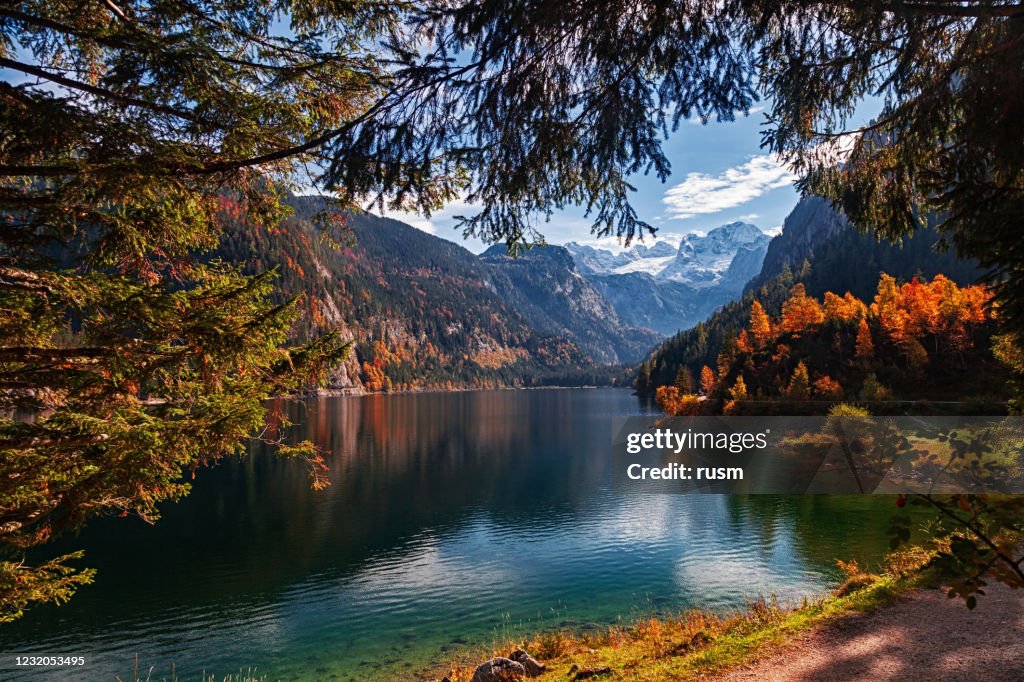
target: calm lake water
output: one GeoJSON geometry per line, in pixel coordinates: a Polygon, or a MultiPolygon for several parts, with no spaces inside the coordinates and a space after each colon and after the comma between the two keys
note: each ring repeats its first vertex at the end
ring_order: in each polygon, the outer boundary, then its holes
{"type": "Polygon", "coordinates": [[[331,488],[311,492],[304,467],[261,452],[198,473],[189,499],[164,507],[162,520],[153,527],[132,519],[107,519],[92,525],[67,547],[84,547],[99,577],[67,606],[36,608],[17,624],[0,627],[0,651],[7,666],[13,653],[85,655],[86,668],[49,673],[0,668],[3,680],[129,680],[138,654],[140,677],[169,678],[173,667],[181,681],[255,668],[272,680],[405,679],[460,652],[503,640],[506,633],[564,626],[601,626],[655,612],[665,613],[696,606],[726,611],[773,592],[784,602],[821,592],[838,583],[834,558],[878,559],[886,549],[885,529],[893,510],[891,498],[749,497],[620,494],[612,491],[609,466],[612,416],[650,413],[628,390],[581,389],[420,394],[319,399],[288,406],[299,433],[330,449],[331,488]]]}

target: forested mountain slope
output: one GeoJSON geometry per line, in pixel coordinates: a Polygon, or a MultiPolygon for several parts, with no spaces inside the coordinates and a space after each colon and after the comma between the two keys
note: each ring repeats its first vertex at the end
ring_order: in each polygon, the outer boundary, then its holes
{"type": "Polygon", "coordinates": [[[919,275],[928,281],[940,273],[961,286],[976,282],[982,272],[972,263],[958,259],[952,252],[937,249],[941,237],[932,229],[919,230],[900,244],[881,241],[873,234],[860,234],[824,200],[812,197],[800,200],[785,222],[783,232],[769,244],[761,273],[747,285],[742,299],[725,305],[705,321],[670,338],[641,365],[638,372],[637,389],[645,393],[653,392],[656,387],[673,383],[680,369],[684,365],[696,374],[705,365],[713,366],[727,340],[737,335],[748,321],[752,302],[757,299],[769,314],[777,316],[795,284],[802,283],[808,295],[821,298],[829,290],[841,296],[848,292],[870,302],[883,272],[905,282],[919,275]]]}
{"type": "MultiPolygon", "coordinates": [[[[262,231],[249,225],[244,207],[224,196],[221,213],[227,230],[217,254],[226,260],[243,264],[248,273],[279,268],[279,298],[300,297],[301,316],[293,333],[302,338],[327,329],[339,329],[355,346],[331,382],[335,388],[363,391],[602,382],[617,374],[598,365],[621,361],[612,343],[592,343],[587,353],[574,341],[572,333],[531,323],[530,314],[506,299],[509,276],[462,247],[394,220],[363,214],[346,216],[341,246],[329,243],[316,219],[324,204],[315,197],[292,197],[293,215],[274,228],[262,231]]],[[[645,329],[630,351],[636,360],[660,338],[645,329]]]]}
{"type": "Polygon", "coordinates": [[[551,245],[532,249],[515,258],[511,258],[503,245],[493,245],[480,258],[490,268],[489,276],[501,298],[516,308],[535,330],[569,339],[597,362],[608,364],[640,361],[665,336],[649,329],[630,325],[622,320],[613,306],[600,290],[579,272],[571,254],[564,247],[551,245]]]}

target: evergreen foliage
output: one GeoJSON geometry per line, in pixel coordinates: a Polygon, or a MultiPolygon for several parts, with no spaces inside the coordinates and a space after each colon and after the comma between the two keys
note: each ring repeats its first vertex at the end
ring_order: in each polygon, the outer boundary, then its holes
{"type": "MultiPolygon", "coordinates": [[[[298,313],[292,299],[271,300],[275,274],[194,259],[194,253],[215,247],[221,235],[220,200],[227,193],[244,203],[254,231],[274,227],[285,213],[279,191],[314,155],[307,141],[356,117],[379,86],[380,69],[368,48],[374,36],[394,25],[399,6],[386,3],[338,3],[74,2],[25,0],[0,8],[0,195],[0,621],[16,618],[34,601],[64,601],[92,575],[66,564],[78,554],[51,561],[25,561],[25,551],[99,514],[134,514],[153,521],[160,502],[180,498],[190,488],[181,475],[221,456],[242,452],[244,440],[265,426],[265,398],[312,388],[344,354],[348,345],[330,330],[296,344],[287,338],[298,313]],[[283,10],[288,14],[288,34],[275,32],[283,10]]],[[[308,462],[314,486],[325,486],[321,456],[307,443],[278,450],[308,462]]]]}

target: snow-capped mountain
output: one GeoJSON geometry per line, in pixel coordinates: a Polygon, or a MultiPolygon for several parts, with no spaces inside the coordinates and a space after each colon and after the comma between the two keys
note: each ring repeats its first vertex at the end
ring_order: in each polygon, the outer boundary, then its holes
{"type": "Polygon", "coordinates": [[[579,269],[610,301],[623,322],[654,329],[664,334],[672,334],[703,319],[718,307],[738,297],[748,281],[759,273],[771,237],[750,223],[735,222],[712,229],[706,235],[692,234],[684,236],[677,248],[667,241],[659,240],[650,246],[639,244],[619,253],[576,243],[564,245],[579,269]]]}
{"type": "MultiPolygon", "coordinates": [[[[735,222],[712,229],[705,235],[692,234],[684,236],[674,260],[656,274],[658,278],[684,283],[697,288],[706,288],[723,282],[730,273],[730,267],[738,257],[743,266],[737,274],[749,278],[757,274],[771,237],[752,224],[743,222],[735,222]]],[[[745,280],[737,284],[741,289],[745,280]]]]}
{"type": "Polygon", "coordinates": [[[617,253],[607,250],[571,242],[565,245],[575,261],[581,273],[588,275],[626,274],[636,272],[645,272],[653,275],[665,268],[676,257],[676,249],[671,243],[660,241],[650,246],[638,244],[627,250],[617,253]]]}
{"type": "MultiPolygon", "coordinates": [[[[743,222],[734,222],[714,229],[705,235],[691,234],[684,236],[678,248],[666,241],[658,241],[650,246],[639,244],[619,253],[572,242],[565,245],[583,275],[610,275],[636,273],[647,273],[659,279],[683,283],[696,288],[706,288],[720,283],[725,279],[746,275],[748,279],[757,274],[766,249],[771,237],[752,224],[743,222]],[[739,259],[731,274],[729,268],[739,259]]],[[[741,288],[745,281],[738,283],[741,288]]]]}

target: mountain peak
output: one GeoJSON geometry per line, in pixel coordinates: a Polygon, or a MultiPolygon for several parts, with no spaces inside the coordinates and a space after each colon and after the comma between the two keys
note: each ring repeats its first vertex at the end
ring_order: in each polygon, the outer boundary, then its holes
{"type": "Polygon", "coordinates": [[[753,261],[759,266],[771,237],[754,225],[740,220],[711,229],[706,235],[690,234],[684,237],[674,260],[658,274],[659,278],[686,283],[698,288],[706,288],[731,278],[730,267],[737,256],[741,256],[744,266],[738,271],[747,274],[753,261]]]}
{"type": "Polygon", "coordinates": [[[760,228],[753,224],[742,221],[735,221],[730,223],[722,225],[711,230],[707,234],[705,239],[712,237],[740,243],[749,243],[757,240],[766,235],[760,228]]]}

